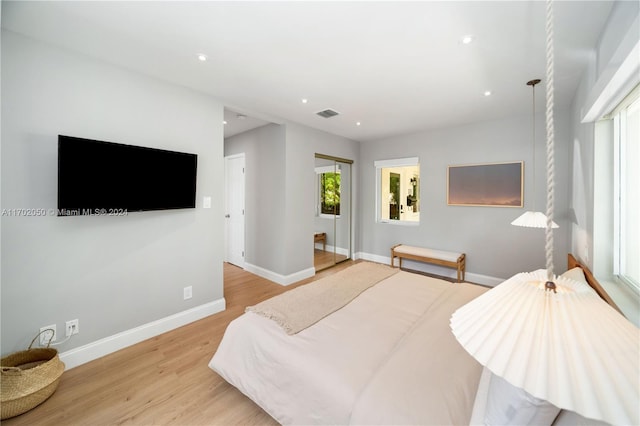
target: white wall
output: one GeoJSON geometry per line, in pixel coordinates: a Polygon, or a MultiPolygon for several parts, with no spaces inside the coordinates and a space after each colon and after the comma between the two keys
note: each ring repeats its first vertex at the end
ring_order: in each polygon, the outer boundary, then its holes
{"type": "MultiPolygon", "coordinates": [[[[359,143],[295,124],[270,125],[227,139],[225,143],[225,156],[245,151],[247,162],[247,220],[246,261],[254,267],[253,271],[281,283],[291,282],[313,266],[313,255],[310,235],[315,231],[315,152],[354,160],[352,175],[354,191],[354,250],[356,256],[381,261],[388,261],[390,247],[400,242],[464,252],[468,255],[469,279],[493,285],[515,273],[544,267],[544,230],[514,227],[509,223],[523,212],[534,208],[531,133],[531,115],[518,117],[396,137],[375,142],[359,143]],[[446,165],[525,160],[525,208],[465,207],[446,205],[446,165]],[[419,156],[421,165],[421,224],[417,227],[375,223],[375,174],[374,161],[419,156]],[[274,192],[274,184],[284,178],[283,170],[286,174],[285,191],[274,192]],[[286,207],[280,216],[270,212],[283,201],[286,207]]],[[[556,111],[556,221],[562,227],[555,232],[555,269],[560,272],[564,269],[569,248],[569,117],[567,111],[556,111]]],[[[536,147],[536,209],[545,211],[545,153],[543,120],[538,120],[536,132],[539,138],[536,147]]],[[[454,273],[447,269],[415,264],[416,268],[444,274],[454,273]]]]}
{"type": "Polygon", "coordinates": [[[640,4],[636,2],[615,2],[605,28],[599,38],[597,50],[588,63],[573,101],[571,113],[572,142],[570,147],[572,180],[571,207],[573,219],[571,241],[571,250],[577,258],[588,265],[603,286],[623,312],[635,325],[640,325],[640,299],[628,286],[619,284],[613,277],[613,179],[613,149],[611,123],[604,121],[596,123],[592,121],[582,122],[586,115],[591,120],[598,120],[602,114],[608,113],[640,80],[638,69],[633,70],[622,66],[629,57],[637,62],[637,53],[632,53],[640,39],[640,4]]]}
{"type": "MultiPolygon", "coordinates": [[[[286,268],[289,273],[313,268],[313,241],[315,210],[316,203],[315,196],[315,154],[317,153],[354,161],[351,167],[352,202],[351,206],[352,222],[352,236],[357,225],[359,207],[357,202],[359,189],[359,183],[356,178],[359,168],[358,160],[361,143],[304,126],[289,122],[286,127],[287,133],[286,155],[287,179],[287,236],[285,251],[287,262],[286,268]]],[[[353,251],[357,250],[356,242],[352,237],[353,251]]],[[[340,222],[345,223],[348,218],[342,217],[340,222]]]]}
{"type": "MultiPolygon", "coordinates": [[[[636,43],[640,35],[640,30],[638,26],[639,2],[616,2],[603,32],[600,36],[596,54],[592,56],[585,70],[573,101],[571,113],[572,138],[571,149],[572,186],[571,203],[575,218],[572,228],[572,252],[582,261],[594,268],[594,211],[598,208],[597,204],[609,203],[609,200],[595,199],[594,162],[596,149],[594,136],[595,132],[594,122],[582,123],[582,119],[592,106],[593,102],[602,92],[630,50],[628,35],[635,36],[636,43]]],[[[612,99],[619,98],[624,94],[612,94],[612,99]]],[[[597,147],[602,150],[612,149],[612,147],[597,147]]]]}
{"type": "Polygon", "coordinates": [[[3,209],[36,208],[52,209],[57,207],[57,135],[61,134],[194,153],[198,155],[197,209],[132,213],[125,217],[2,217],[2,354],[24,348],[40,327],[56,323],[59,335],[64,335],[64,321],[78,318],[81,332],[58,349],[64,352],[190,310],[215,303],[224,309],[222,268],[223,250],[223,210],[220,202],[223,198],[223,106],[210,97],[41,43],[10,32],[2,32],[2,205],[3,209]],[[213,208],[204,210],[200,203],[205,195],[214,199],[213,208]],[[193,299],[183,301],[184,286],[193,286],[193,299]]]}
{"type": "Polygon", "coordinates": [[[284,273],[284,259],[282,255],[282,249],[286,227],[281,214],[285,206],[284,182],[285,178],[285,130],[283,125],[270,124],[234,136],[226,139],[224,145],[224,155],[227,156],[245,152],[245,260],[248,264],[248,269],[255,267],[278,274],[284,273]]]}
{"type": "MultiPolygon", "coordinates": [[[[390,246],[400,243],[467,253],[468,280],[488,284],[496,284],[518,272],[529,271],[545,267],[544,230],[513,226],[509,223],[525,211],[534,209],[533,195],[532,138],[531,115],[523,116],[407,135],[361,144],[361,216],[360,249],[367,257],[382,260],[390,256],[390,246]],[[447,206],[446,189],[447,165],[454,165],[518,161],[525,161],[525,208],[447,206]],[[386,223],[377,223],[375,219],[375,176],[374,161],[402,158],[419,156],[420,168],[420,223],[417,227],[386,223]]],[[[561,227],[554,232],[556,272],[564,271],[569,244],[568,210],[569,176],[568,166],[569,117],[566,111],[556,111],[556,167],[555,220],[561,227]]],[[[536,146],[536,210],[545,211],[546,184],[544,123],[541,118],[536,124],[538,139],[536,146]]],[[[455,271],[421,264],[407,264],[407,267],[455,276],[455,271]]]]}
{"type": "MultiPolygon", "coordinates": [[[[272,124],[228,138],[225,142],[225,156],[244,152],[246,156],[246,255],[247,269],[282,284],[289,284],[313,274],[313,240],[315,209],[315,152],[347,159],[358,159],[360,143],[348,139],[293,123],[287,123],[282,125],[272,124]]],[[[355,164],[352,168],[352,176],[356,175],[354,170],[355,164]]],[[[357,196],[354,189],[354,205],[357,196]]],[[[357,206],[353,205],[354,215],[357,206]]],[[[357,182],[352,183],[357,189],[357,182]]]]}

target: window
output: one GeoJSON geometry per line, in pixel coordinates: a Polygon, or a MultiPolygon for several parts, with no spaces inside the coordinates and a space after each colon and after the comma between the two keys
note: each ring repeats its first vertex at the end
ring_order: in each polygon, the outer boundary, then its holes
{"type": "Polygon", "coordinates": [[[341,174],[339,167],[327,166],[329,167],[320,167],[316,168],[316,173],[318,178],[319,210],[319,216],[323,215],[340,216],[340,196],[341,174]]]}
{"type": "Polygon", "coordinates": [[[420,174],[419,161],[417,157],[401,159],[376,161],[374,164],[376,169],[376,190],[377,222],[419,225],[420,215],[420,174]]]}
{"type": "Polygon", "coordinates": [[[640,85],[612,113],[614,137],[614,255],[614,274],[624,281],[640,290],[640,174],[637,169],[640,162],[640,85]]]}

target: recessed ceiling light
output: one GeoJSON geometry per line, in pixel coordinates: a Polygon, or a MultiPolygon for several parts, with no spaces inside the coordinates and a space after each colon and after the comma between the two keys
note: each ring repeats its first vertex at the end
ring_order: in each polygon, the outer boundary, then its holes
{"type": "Polygon", "coordinates": [[[303,104],[306,104],[308,101],[308,99],[304,98],[301,100],[303,104]]]}
{"type": "Polygon", "coordinates": [[[486,91],[483,93],[485,97],[487,97],[491,95],[492,93],[493,92],[486,90],[488,91],[486,91]]]}
{"type": "Polygon", "coordinates": [[[203,62],[207,60],[207,56],[204,54],[198,54],[197,56],[198,60],[202,61],[203,62]]]}
{"type": "Polygon", "coordinates": [[[361,122],[356,122],[356,125],[359,126],[361,125],[361,122]]]}
{"type": "Polygon", "coordinates": [[[223,120],[223,124],[226,125],[227,123],[227,121],[225,120],[223,120]]]}
{"type": "Polygon", "coordinates": [[[475,38],[471,35],[466,35],[461,38],[461,42],[466,45],[467,45],[473,42],[475,38]]]}

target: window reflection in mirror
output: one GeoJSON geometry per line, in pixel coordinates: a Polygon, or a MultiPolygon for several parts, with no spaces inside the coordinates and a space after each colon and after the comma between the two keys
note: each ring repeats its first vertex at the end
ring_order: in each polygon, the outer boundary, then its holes
{"type": "Polygon", "coordinates": [[[321,214],[340,215],[340,194],[341,174],[340,169],[335,168],[337,170],[325,171],[318,173],[318,178],[320,187],[319,190],[320,199],[319,201],[321,214]]]}

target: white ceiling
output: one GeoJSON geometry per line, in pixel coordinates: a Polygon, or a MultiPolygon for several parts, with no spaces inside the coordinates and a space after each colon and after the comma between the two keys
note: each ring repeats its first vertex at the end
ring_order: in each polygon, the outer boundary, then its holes
{"type": "Polygon", "coordinates": [[[257,118],[251,115],[245,111],[241,112],[238,110],[233,110],[225,107],[224,114],[224,139],[244,132],[253,129],[257,128],[270,123],[270,121],[257,118]]]}
{"type": "MultiPolygon", "coordinates": [[[[61,2],[2,2],[2,27],[215,96],[228,107],[233,118],[239,113],[258,120],[254,123],[293,121],[360,141],[374,140],[398,134],[531,113],[531,90],[525,82],[536,77],[544,80],[545,68],[544,2],[493,2],[483,1],[461,2],[221,2],[217,1],[61,2]],[[341,114],[327,120],[314,113],[331,107],[341,114]],[[461,43],[460,38],[469,33],[476,38],[469,46],[461,43]],[[207,62],[198,61],[197,53],[207,54],[207,62]],[[490,90],[493,95],[485,97],[483,91],[490,90]]],[[[613,2],[561,1],[555,4],[556,104],[569,106],[585,65],[610,12],[613,2]]],[[[544,85],[538,86],[538,108],[543,109],[544,85]]]]}

